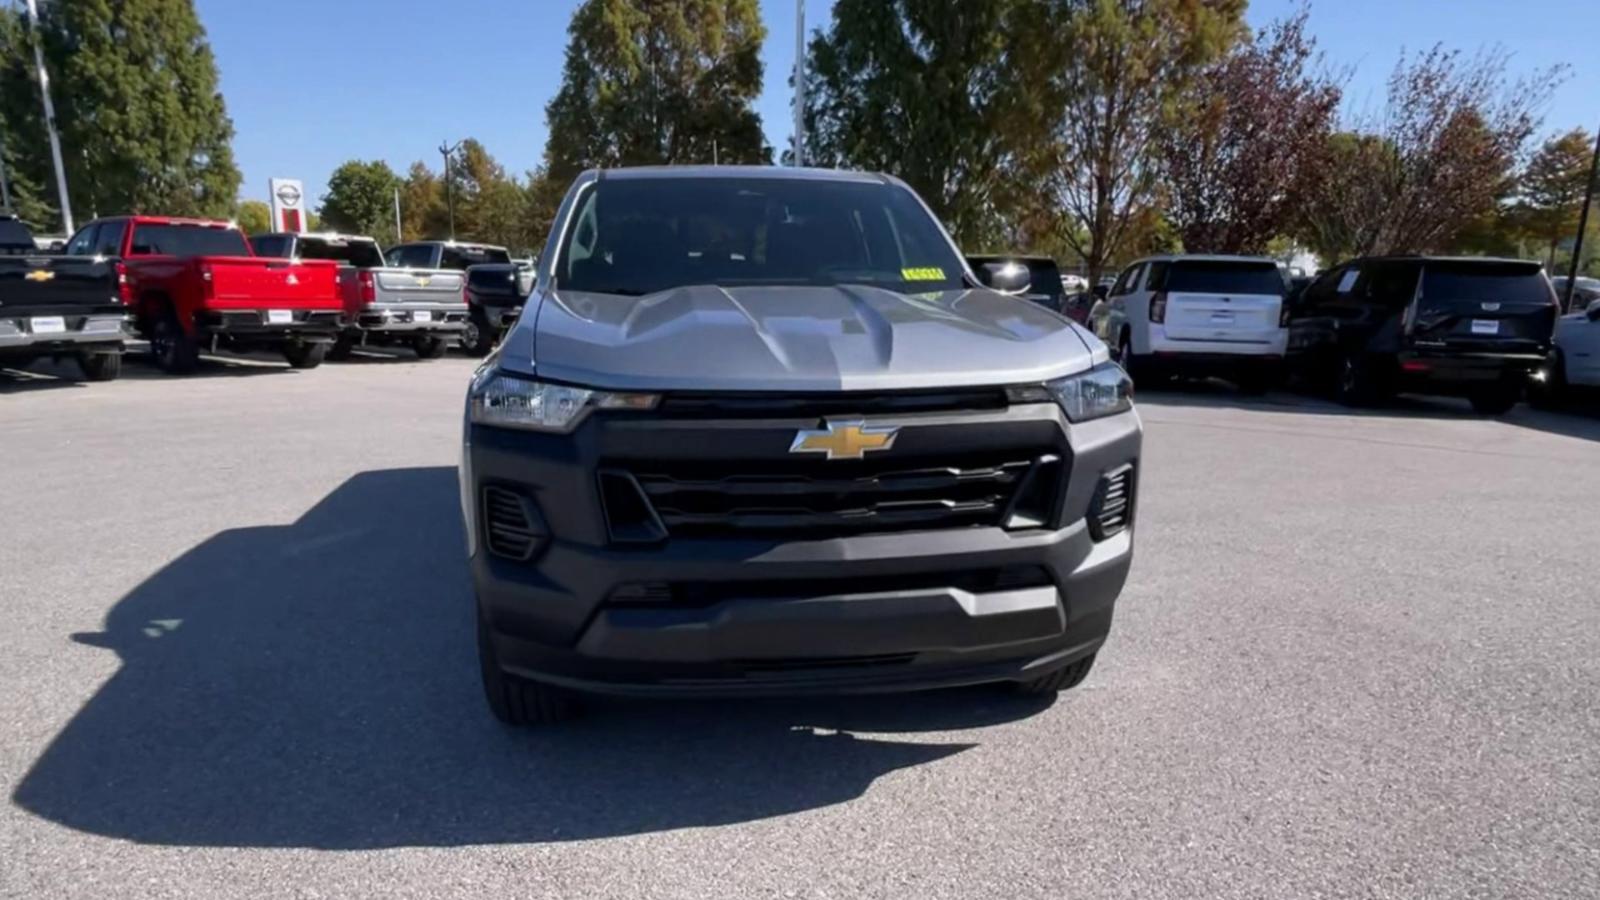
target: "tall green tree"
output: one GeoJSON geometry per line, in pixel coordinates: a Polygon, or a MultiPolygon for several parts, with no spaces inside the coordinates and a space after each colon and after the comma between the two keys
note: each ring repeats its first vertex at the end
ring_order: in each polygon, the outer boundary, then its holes
{"type": "Polygon", "coordinates": [[[523,214],[525,198],[523,189],[487,151],[478,140],[468,139],[463,142],[452,167],[456,207],[457,235],[462,238],[505,246],[519,252],[526,251],[533,242],[526,230],[523,214]]]}
{"type": "Polygon", "coordinates": [[[320,216],[329,228],[342,232],[372,236],[386,247],[397,242],[394,221],[394,193],[402,181],[386,162],[379,160],[367,161],[351,160],[339,166],[328,179],[328,192],[323,195],[320,216]]]}
{"type": "Polygon", "coordinates": [[[447,209],[443,181],[420,160],[411,165],[401,187],[401,200],[403,233],[400,240],[436,239],[446,237],[448,233],[447,209]]]}
{"type": "Polygon", "coordinates": [[[959,243],[970,250],[1006,249],[1016,144],[1024,135],[1023,127],[1038,118],[1036,79],[1027,78],[1022,64],[1034,55],[1020,44],[1035,36],[1039,4],[1033,0],[837,0],[827,32],[817,35],[809,45],[806,155],[808,164],[889,172],[906,180],[934,209],[959,243]]]}
{"type": "Polygon", "coordinates": [[[754,105],[762,90],[761,46],[766,34],[756,0],[586,0],[571,18],[561,87],[546,107],[549,135],[544,158],[549,177],[563,188],[580,171],[589,167],[681,163],[761,163],[771,159],[754,105]]]}
{"type": "Polygon", "coordinates": [[[245,200],[240,203],[235,218],[241,230],[248,235],[260,234],[270,232],[272,228],[270,205],[266,202],[258,200],[245,200]]]}
{"type": "Polygon", "coordinates": [[[1195,79],[1245,35],[1244,0],[1049,0],[1051,15],[1042,29],[1052,37],[1037,49],[1052,94],[1051,140],[1039,142],[1032,161],[1039,199],[1064,213],[1055,218],[1060,237],[1081,256],[1093,280],[1121,252],[1156,198],[1160,182],[1159,138],[1186,111],[1182,103],[1195,79]]]}
{"type": "MultiPolygon", "coordinates": [[[[40,39],[46,55],[74,211],[82,218],[96,213],[147,212],[225,217],[233,214],[240,176],[231,151],[233,129],[218,89],[217,66],[191,0],[57,0],[41,5],[40,39]]],[[[38,85],[22,62],[27,81],[23,114],[34,121],[20,130],[32,135],[25,147],[40,160],[26,169],[34,173],[50,172],[49,153],[37,123],[38,85]]],[[[11,98],[17,73],[1,77],[11,98]]],[[[11,68],[13,39],[6,39],[11,68]]]]}
{"type": "Polygon", "coordinates": [[[1522,175],[1520,216],[1529,231],[1543,242],[1547,250],[1547,264],[1553,268],[1561,242],[1576,235],[1582,205],[1589,188],[1588,182],[1594,138],[1580,127],[1546,141],[1532,157],[1522,175]]]}

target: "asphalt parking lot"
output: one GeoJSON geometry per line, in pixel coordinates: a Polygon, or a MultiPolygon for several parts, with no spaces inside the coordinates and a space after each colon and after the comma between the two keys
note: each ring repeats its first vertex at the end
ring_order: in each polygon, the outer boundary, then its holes
{"type": "Polygon", "coordinates": [[[896,698],[684,703],[605,702],[561,730],[509,733],[490,719],[479,694],[454,471],[462,392],[472,361],[368,357],[303,373],[272,363],[212,362],[181,383],[132,360],[123,381],[89,386],[0,372],[0,592],[7,622],[0,632],[0,894],[9,897],[1379,897],[1582,897],[1600,892],[1600,420],[1520,409],[1498,422],[1442,401],[1361,414],[1287,394],[1248,400],[1209,386],[1140,397],[1147,433],[1137,560],[1108,646],[1086,684],[1048,704],[976,689],[896,698]]]}

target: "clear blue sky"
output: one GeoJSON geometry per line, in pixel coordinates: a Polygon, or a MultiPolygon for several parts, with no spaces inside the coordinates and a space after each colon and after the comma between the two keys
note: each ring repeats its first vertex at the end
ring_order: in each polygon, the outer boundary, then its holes
{"type": "MultiPolygon", "coordinates": [[[[385,159],[399,171],[420,158],[438,169],[440,140],[475,136],[510,170],[518,173],[538,164],[545,142],[544,104],[559,86],[567,21],[578,0],[457,0],[448,4],[418,0],[278,0],[272,3],[196,0],[221,68],[223,93],[236,127],[235,153],[245,178],[241,196],[264,199],[269,176],[301,177],[313,197],[320,197],[330,170],[348,158],[385,159]]],[[[1381,103],[1383,84],[1403,47],[1419,51],[1437,42],[1470,51],[1499,44],[1512,53],[1512,70],[1527,71],[1563,61],[1573,69],[1547,110],[1546,130],[1600,126],[1600,0],[1319,0],[1313,3],[1310,28],[1332,65],[1355,69],[1346,90],[1346,107],[1357,111],[1381,103]]],[[[765,51],[766,89],[759,106],[770,144],[786,147],[791,119],[787,81],[795,46],[793,0],[762,0],[769,37],[765,51]]],[[[1261,25],[1298,6],[1298,0],[1255,0],[1248,17],[1261,25]]],[[[832,0],[806,0],[808,28],[826,27],[832,0]]]]}

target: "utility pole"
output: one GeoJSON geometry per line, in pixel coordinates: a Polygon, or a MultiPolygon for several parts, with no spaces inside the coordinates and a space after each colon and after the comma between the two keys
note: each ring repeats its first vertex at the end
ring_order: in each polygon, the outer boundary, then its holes
{"type": "Polygon", "coordinates": [[[796,52],[794,68],[794,94],[793,155],[794,165],[798,167],[805,166],[805,130],[804,115],[806,92],[806,76],[805,55],[806,51],[805,28],[805,0],[796,0],[796,52]]]}
{"type": "Polygon", "coordinates": [[[1592,159],[1585,197],[1581,212],[1570,266],[1561,307],[1563,312],[1572,313],[1571,306],[1583,250],[1584,240],[1592,202],[1597,186],[1597,175],[1600,175],[1600,129],[1597,129],[1595,150],[1592,159]]]}
{"type": "Polygon", "coordinates": [[[42,44],[36,0],[26,0],[32,34],[35,59],[41,91],[45,119],[52,151],[62,216],[65,232],[70,236],[75,230],[68,192],[63,160],[53,104],[50,93],[48,76],[42,51],[42,44]]]}
{"type": "Polygon", "coordinates": [[[401,243],[404,241],[403,234],[400,195],[398,187],[393,189],[393,201],[396,231],[396,243],[401,243]]]}
{"type": "Polygon", "coordinates": [[[452,242],[455,238],[455,226],[453,200],[453,186],[450,159],[453,153],[462,146],[463,141],[459,141],[452,145],[446,141],[441,143],[440,149],[444,162],[444,176],[447,195],[447,205],[449,220],[449,237],[452,242]]]}

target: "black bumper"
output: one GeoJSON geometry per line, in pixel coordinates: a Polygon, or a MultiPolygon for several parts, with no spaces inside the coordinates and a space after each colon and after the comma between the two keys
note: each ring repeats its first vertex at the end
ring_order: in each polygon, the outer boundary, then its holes
{"type": "Polygon", "coordinates": [[[215,338],[222,342],[238,345],[274,345],[295,342],[332,341],[343,328],[343,312],[336,310],[297,310],[290,310],[291,320],[287,322],[269,322],[265,311],[252,310],[200,312],[196,317],[197,332],[201,338],[215,338]]]}
{"type": "Polygon", "coordinates": [[[658,421],[596,416],[570,436],[559,437],[470,427],[461,475],[477,600],[500,666],[517,675],[596,692],[643,694],[759,694],[907,690],[1037,677],[1092,653],[1104,642],[1132,557],[1132,527],[1106,536],[1093,515],[1107,473],[1128,472],[1131,491],[1140,451],[1141,428],[1134,414],[1069,426],[1054,406],[1041,404],[981,412],[873,418],[873,424],[900,424],[900,437],[886,456],[947,448],[954,458],[991,445],[1025,447],[1065,461],[1063,474],[1050,488],[1054,506],[1045,522],[1009,529],[1001,525],[799,537],[677,536],[634,544],[618,540],[608,521],[597,472],[650,459],[710,459],[734,472],[784,462],[797,429],[816,427],[816,420],[658,421]],[[490,550],[482,503],[486,486],[523,496],[542,536],[527,561],[490,550]]]}
{"type": "Polygon", "coordinates": [[[1531,374],[1544,366],[1549,358],[1545,353],[1468,353],[1414,350],[1401,353],[1396,358],[1397,386],[1398,390],[1440,394],[1467,394],[1479,390],[1501,386],[1520,386],[1526,383],[1531,374]]]}

